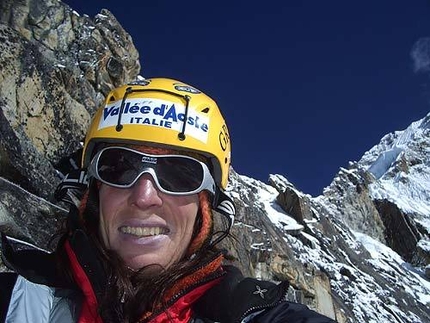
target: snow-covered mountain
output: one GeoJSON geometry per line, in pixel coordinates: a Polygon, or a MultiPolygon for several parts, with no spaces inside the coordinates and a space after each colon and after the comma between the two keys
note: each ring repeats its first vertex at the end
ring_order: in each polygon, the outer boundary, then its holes
{"type": "Polygon", "coordinates": [[[366,169],[375,177],[376,181],[370,185],[370,194],[375,199],[386,199],[394,203],[404,212],[411,215],[416,223],[422,226],[428,234],[430,230],[430,140],[430,114],[426,117],[411,124],[406,130],[394,132],[387,135],[382,139],[380,144],[374,147],[365,154],[357,165],[360,167],[366,169]]]}
{"type": "MultiPolygon", "coordinates": [[[[360,161],[351,163],[349,169],[341,169],[333,181],[324,191],[323,195],[314,198],[297,190],[292,183],[280,175],[271,175],[267,184],[242,175],[234,174],[229,189],[230,194],[240,206],[239,219],[236,224],[242,234],[245,229],[248,236],[255,236],[255,241],[251,238],[248,246],[257,256],[252,256],[254,275],[272,279],[288,279],[294,288],[301,291],[298,301],[304,302],[341,322],[430,322],[430,275],[429,270],[430,250],[429,246],[430,218],[429,146],[430,142],[429,115],[413,123],[407,129],[386,135],[380,143],[365,153],[360,161]],[[276,233],[269,232],[267,220],[274,225],[276,233]],[[253,215],[244,215],[253,209],[253,215]],[[324,277],[318,279],[308,277],[324,277]]],[[[297,293],[291,297],[297,299],[297,293]]]]}

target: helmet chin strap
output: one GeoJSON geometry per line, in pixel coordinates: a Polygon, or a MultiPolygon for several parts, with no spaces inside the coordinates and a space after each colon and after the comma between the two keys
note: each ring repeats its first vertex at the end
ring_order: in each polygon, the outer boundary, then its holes
{"type": "Polygon", "coordinates": [[[191,97],[187,95],[185,95],[182,97],[186,100],[185,111],[185,115],[183,123],[181,132],[178,135],[178,139],[182,141],[185,140],[186,136],[185,135],[185,130],[187,122],[189,106],[189,104],[191,97]]]}
{"type": "Polygon", "coordinates": [[[215,194],[212,203],[213,210],[222,215],[227,222],[227,229],[216,232],[216,234],[220,234],[210,243],[213,245],[217,244],[226,237],[229,233],[233,225],[236,212],[236,209],[233,200],[227,195],[216,185],[215,194]]]}
{"type": "Polygon", "coordinates": [[[117,132],[119,132],[123,129],[123,125],[121,123],[121,119],[123,114],[125,102],[127,97],[130,93],[135,92],[132,87],[128,87],[125,91],[125,93],[122,100],[119,113],[118,116],[118,120],[116,128],[115,128],[117,132]]]}

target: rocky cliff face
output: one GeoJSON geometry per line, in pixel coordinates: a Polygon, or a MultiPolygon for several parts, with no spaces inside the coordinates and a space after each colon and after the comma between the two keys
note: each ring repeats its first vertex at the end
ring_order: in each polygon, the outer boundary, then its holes
{"type": "Polygon", "coordinates": [[[93,19],[78,16],[72,9],[58,1],[15,1],[1,0],[0,5],[0,49],[2,54],[0,58],[0,126],[0,176],[18,184],[30,192],[52,201],[52,192],[59,180],[54,167],[63,157],[78,149],[89,123],[91,115],[112,87],[135,79],[140,71],[138,55],[131,38],[108,11],[104,10],[93,19]]]}
{"type": "MultiPolygon", "coordinates": [[[[301,302],[341,322],[430,322],[430,275],[429,271],[430,255],[429,228],[430,222],[429,115],[403,131],[387,135],[379,144],[364,154],[360,161],[352,163],[348,169],[342,168],[322,196],[312,197],[297,190],[291,182],[279,175],[271,175],[267,184],[231,171],[228,193],[236,202],[238,212],[232,234],[237,238],[226,240],[223,244],[236,259],[235,263],[248,275],[276,281],[287,279],[291,285],[289,299],[301,302]]],[[[59,165],[62,158],[75,152],[79,147],[92,114],[111,87],[136,79],[140,71],[138,55],[131,38],[108,11],[104,10],[94,18],[79,15],[66,5],[56,0],[34,1],[0,0],[0,107],[0,230],[43,247],[67,212],[54,202],[52,194],[64,171],[59,165]]]]}

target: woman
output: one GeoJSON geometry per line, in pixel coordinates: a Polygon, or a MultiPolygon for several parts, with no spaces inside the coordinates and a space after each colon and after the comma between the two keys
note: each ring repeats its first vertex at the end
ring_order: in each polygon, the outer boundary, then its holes
{"type": "Polygon", "coordinates": [[[2,287],[1,314],[8,322],[285,322],[335,322],[301,305],[284,301],[288,283],[275,284],[243,277],[235,267],[223,265],[224,253],[216,248],[217,243],[227,236],[234,219],[234,204],[223,192],[227,185],[231,151],[228,130],[216,103],[202,92],[186,84],[174,80],[158,78],[146,80],[117,88],[107,96],[105,104],[97,112],[87,134],[82,154],[82,169],[69,175],[59,187],[57,196],[76,203],[78,207],[71,207],[65,231],[61,236],[56,250],[52,255],[39,250],[18,249],[4,236],[2,240],[4,262],[18,274],[2,275],[0,283],[2,287]],[[213,221],[215,216],[222,221],[213,221]]]}

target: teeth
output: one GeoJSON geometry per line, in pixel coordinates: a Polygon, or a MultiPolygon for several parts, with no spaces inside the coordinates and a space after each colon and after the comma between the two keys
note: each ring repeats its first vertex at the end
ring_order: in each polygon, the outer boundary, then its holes
{"type": "Polygon", "coordinates": [[[129,234],[141,237],[142,236],[153,236],[163,234],[165,234],[169,231],[165,228],[159,227],[136,227],[124,226],[119,229],[122,233],[124,233],[129,234]]]}

